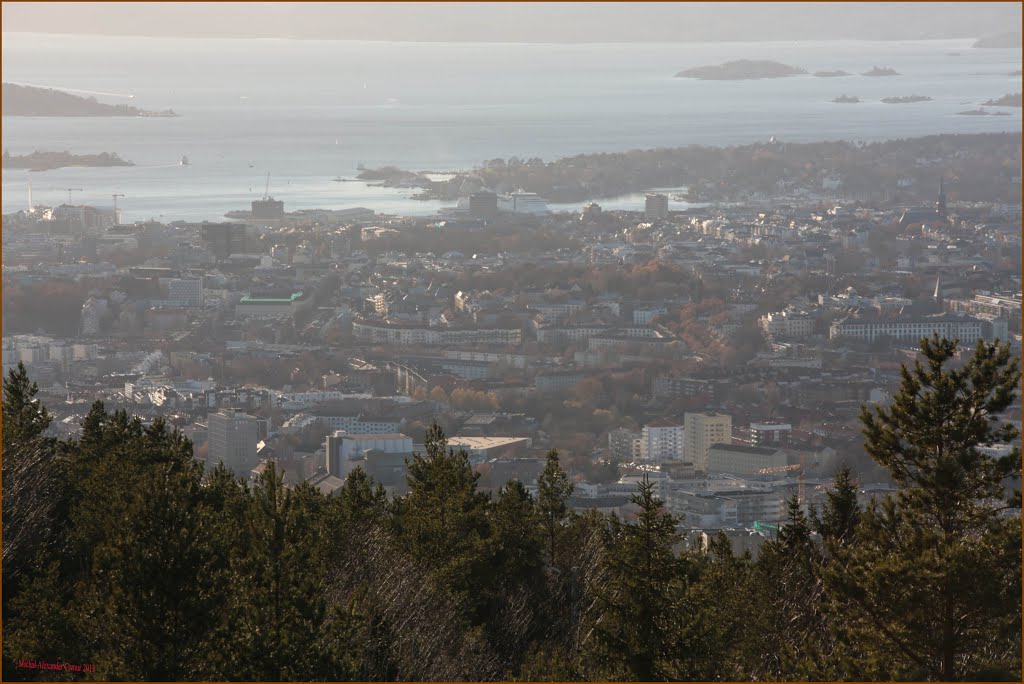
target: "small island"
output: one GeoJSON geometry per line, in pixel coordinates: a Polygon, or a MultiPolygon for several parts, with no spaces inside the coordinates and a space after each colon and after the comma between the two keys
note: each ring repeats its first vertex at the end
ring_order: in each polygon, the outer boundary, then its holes
{"type": "Polygon", "coordinates": [[[860,99],[855,96],[848,96],[844,94],[832,100],[833,103],[840,103],[844,104],[849,103],[859,103],[860,99]]]}
{"type": "Polygon", "coordinates": [[[93,97],[85,98],[58,90],[2,83],[2,116],[53,117],[172,117],[178,116],[173,110],[157,111],[144,110],[124,104],[112,105],[99,102],[93,97]]]}
{"type": "Polygon", "coordinates": [[[997,99],[991,99],[983,103],[983,106],[1016,107],[1022,107],[1022,93],[1015,93],[1005,95],[997,99]]]}
{"type": "Polygon", "coordinates": [[[385,187],[408,188],[415,188],[430,187],[431,183],[430,179],[420,173],[402,170],[392,166],[387,166],[377,169],[361,168],[357,176],[358,180],[385,187]]]}
{"type": "Polygon", "coordinates": [[[1008,116],[1008,113],[999,111],[994,112],[990,112],[981,107],[977,109],[958,112],[957,115],[972,116],[1008,116]]]}
{"type": "Polygon", "coordinates": [[[879,67],[875,66],[869,71],[862,74],[863,76],[874,77],[897,76],[900,74],[890,67],[879,67]]]}
{"type": "Polygon", "coordinates": [[[805,70],[776,62],[764,60],[737,60],[718,65],[697,67],[678,72],[675,77],[682,78],[692,78],[702,80],[747,80],[777,78],[806,74],[805,70]]]}
{"type": "Polygon", "coordinates": [[[68,152],[52,152],[36,151],[27,155],[10,155],[9,151],[4,150],[2,160],[2,167],[6,169],[26,169],[32,172],[37,172],[69,167],[100,167],[135,166],[132,162],[122,159],[115,153],[103,153],[88,155],[75,155],[68,152]]]}
{"type": "Polygon", "coordinates": [[[822,71],[815,71],[812,76],[825,78],[842,77],[851,75],[848,72],[841,70],[826,70],[822,71]]]}
{"type": "Polygon", "coordinates": [[[989,36],[978,39],[973,45],[974,48],[1020,48],[1022,43],[1022,34],[1018,32],[1009,32],[1006,33],[989,36]]]}
{"type": "Polygon", "coordinates": [[[915,95],[911,95],[907,96],[891,97],[882,98],[880,102],[888,104],[903,104],[930,101],[933,99],[929,96],[915,95]]]}

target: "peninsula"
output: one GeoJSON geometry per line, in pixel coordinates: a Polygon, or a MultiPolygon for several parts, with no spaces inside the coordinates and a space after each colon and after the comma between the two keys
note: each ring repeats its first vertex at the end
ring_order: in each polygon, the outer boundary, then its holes
{"type": "Polygon", "coordinates": [[[28,169],[31,173],[68,167],[98,167],[135,166],[132,162],[122,159],[115,153],[109,153],[105,152],[97,154],[77,155],[65,151],[59,152],[36,151],[27,155],[10,155],[9,151],[5,150],[2,157],[2,169],[28,169]]]}
{"type": "Polygon", "coordinates": [[[833,103],[839,103],[844,104],[851,103],[859,103],[860,99],[855,96],[848,96],[844,94],[832,100],[833,103]]]}
{"type": "Polygon", "coordinates": [[[58,90],[2,83],[2,116],[53,117],[171,117],[179,116],[172,110],[158,111],[150,111],[123,104],[113,105],[102,103],[91,97],[85,98],[58,90]]]}
{"type": "Polygon", "coordinates": [[[675,77],[705,80],[745,80],[777,78],[806,74],[805,70],[777,62],[764,60],[737,60],[718,65],[696,67],[678,72],[675,77]]]}
{"type": "Polygon", "coordinates": [[[1022,107],[1022,93],[1014,93],[1005,95],[997,99],[991,99],[983,103],[983,106],[1018,107],[1022,107]]]}
{"type": "Polygon", "coordinates": [[[818,77],[823,77],[827,78],[834,77],[843,77],[851,75],[847,72],[842,70],[826,70],[822,71],[817,71],[813,73],[813,76],[818,77]]]}
{"type": "Polygon", "coordinates": [[[777,191],[780,182],[793,187],[820,187],[823,170],[810,163],[826,157],[837,160],[831,172],[848,179],[866,195],[882,197],[905,176],[921,176],[925,171],[916,166],[916,159],[940,154],[977,196],[992,197],[1001,196],[1019,203],[1021,185],[1010,183],[997,188],[987,181],[987,172],[966,170],[979,163],[984,169],[1001,168],[1007,158],[1019,159],[1020,134],[1014,133],[931,136],[906,140],[895,140],[861,146],[848,142],[784,143],[769,142],[718,148],[694,146],[575,156],[547,162],[541,159],[494,159],[473,170],[455,173],[451,179],[443,181],[424,180],[415,199],[454,201],[484,189],[503,194],[520,189],[539,194],[549,203],[581,202],[615,197],[659,187],[687,187],[686,200],[697,202],[736,201],[777,191]]]}
{"type": "Polygon", "coordinates": [[[982,108],[977,108],[979,109],[962,111],[957,113],[958,115],[973,116],[1007,116],[1008,113],[1000,111],[990,112],[982,108]]]}
{"type": "Polygon", "coordinates": [[[1020,48],[1022,43],[1022,34],[1018,32],[1010,32],[1006,33],[984,37],[977,40],[972,47],[977,48],[1020,48]]]}

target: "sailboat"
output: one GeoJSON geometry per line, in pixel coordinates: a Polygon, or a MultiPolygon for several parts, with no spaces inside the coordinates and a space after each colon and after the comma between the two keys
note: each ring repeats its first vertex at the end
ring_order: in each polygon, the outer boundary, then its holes
{"type": "Polygon", "coordinates": [[[189,166],[190,162],[187,156],[182,156],[180,161],[180,165],[183,166],[189,166]]]}

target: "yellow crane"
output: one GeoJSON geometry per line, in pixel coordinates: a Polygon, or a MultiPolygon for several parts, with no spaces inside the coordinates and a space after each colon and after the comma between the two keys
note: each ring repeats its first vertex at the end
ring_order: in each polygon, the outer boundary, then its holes
{"type": "Polygon", "coordinates": [[[766,475],[797,471],[798,475],[798,499],[802,507],[806,505],[805,486],[805,451],[799,451],[799,463],[772,467],[757,470],[755,474],[762,475],[766,475]]]}

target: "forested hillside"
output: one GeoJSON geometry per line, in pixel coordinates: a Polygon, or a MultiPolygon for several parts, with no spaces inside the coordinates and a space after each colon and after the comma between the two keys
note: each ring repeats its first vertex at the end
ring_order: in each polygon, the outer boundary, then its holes
{"type": "Polygon", "coordinates": [[[1021,375],[1009,348],[980,343],[966,364],[952,366],[957,344],[936,338],[922,343],[923,361],[904,371],[901,390],[890,407],[862,412],[867,451],[901,486],[897,493],[864,509],[857,505],[856,475],[844,468],[837,472],[824,509],[806,513],[792,500],[787,521],[756,558],[734,555],[723,536],[704,550],[682,545],[678,525],[647,482],[633,495],[640,512],[634,521],[568,509],[573,487],[552,451],[533,497],[519,482],[508,482],[495,497],[479,492],[466,453],[451,451],[436,425],[408,469],[409,494],[392,502],[359,469],[348,478],[339,496],[329,498],[307,485],[288,490],[272,466],[251,486],[220,467],[205,478],[188,441],[159,420],[150,426],[96,402],[76,440],[58,441],[45,436],[51,419],[22,366],[3,382],[3,675],[6,680],[563,680],[1021,680],[1021,541],[1019,489],[1007,498],[1005,484],[1019,485],[1020,452],[995,460],[975,447],[1016,438],[1016,429],[992,419],[1012,403],[1021,375]],[[71,672],[25,668],[24,662],[89,664],[95,671],[71,672]]]}

